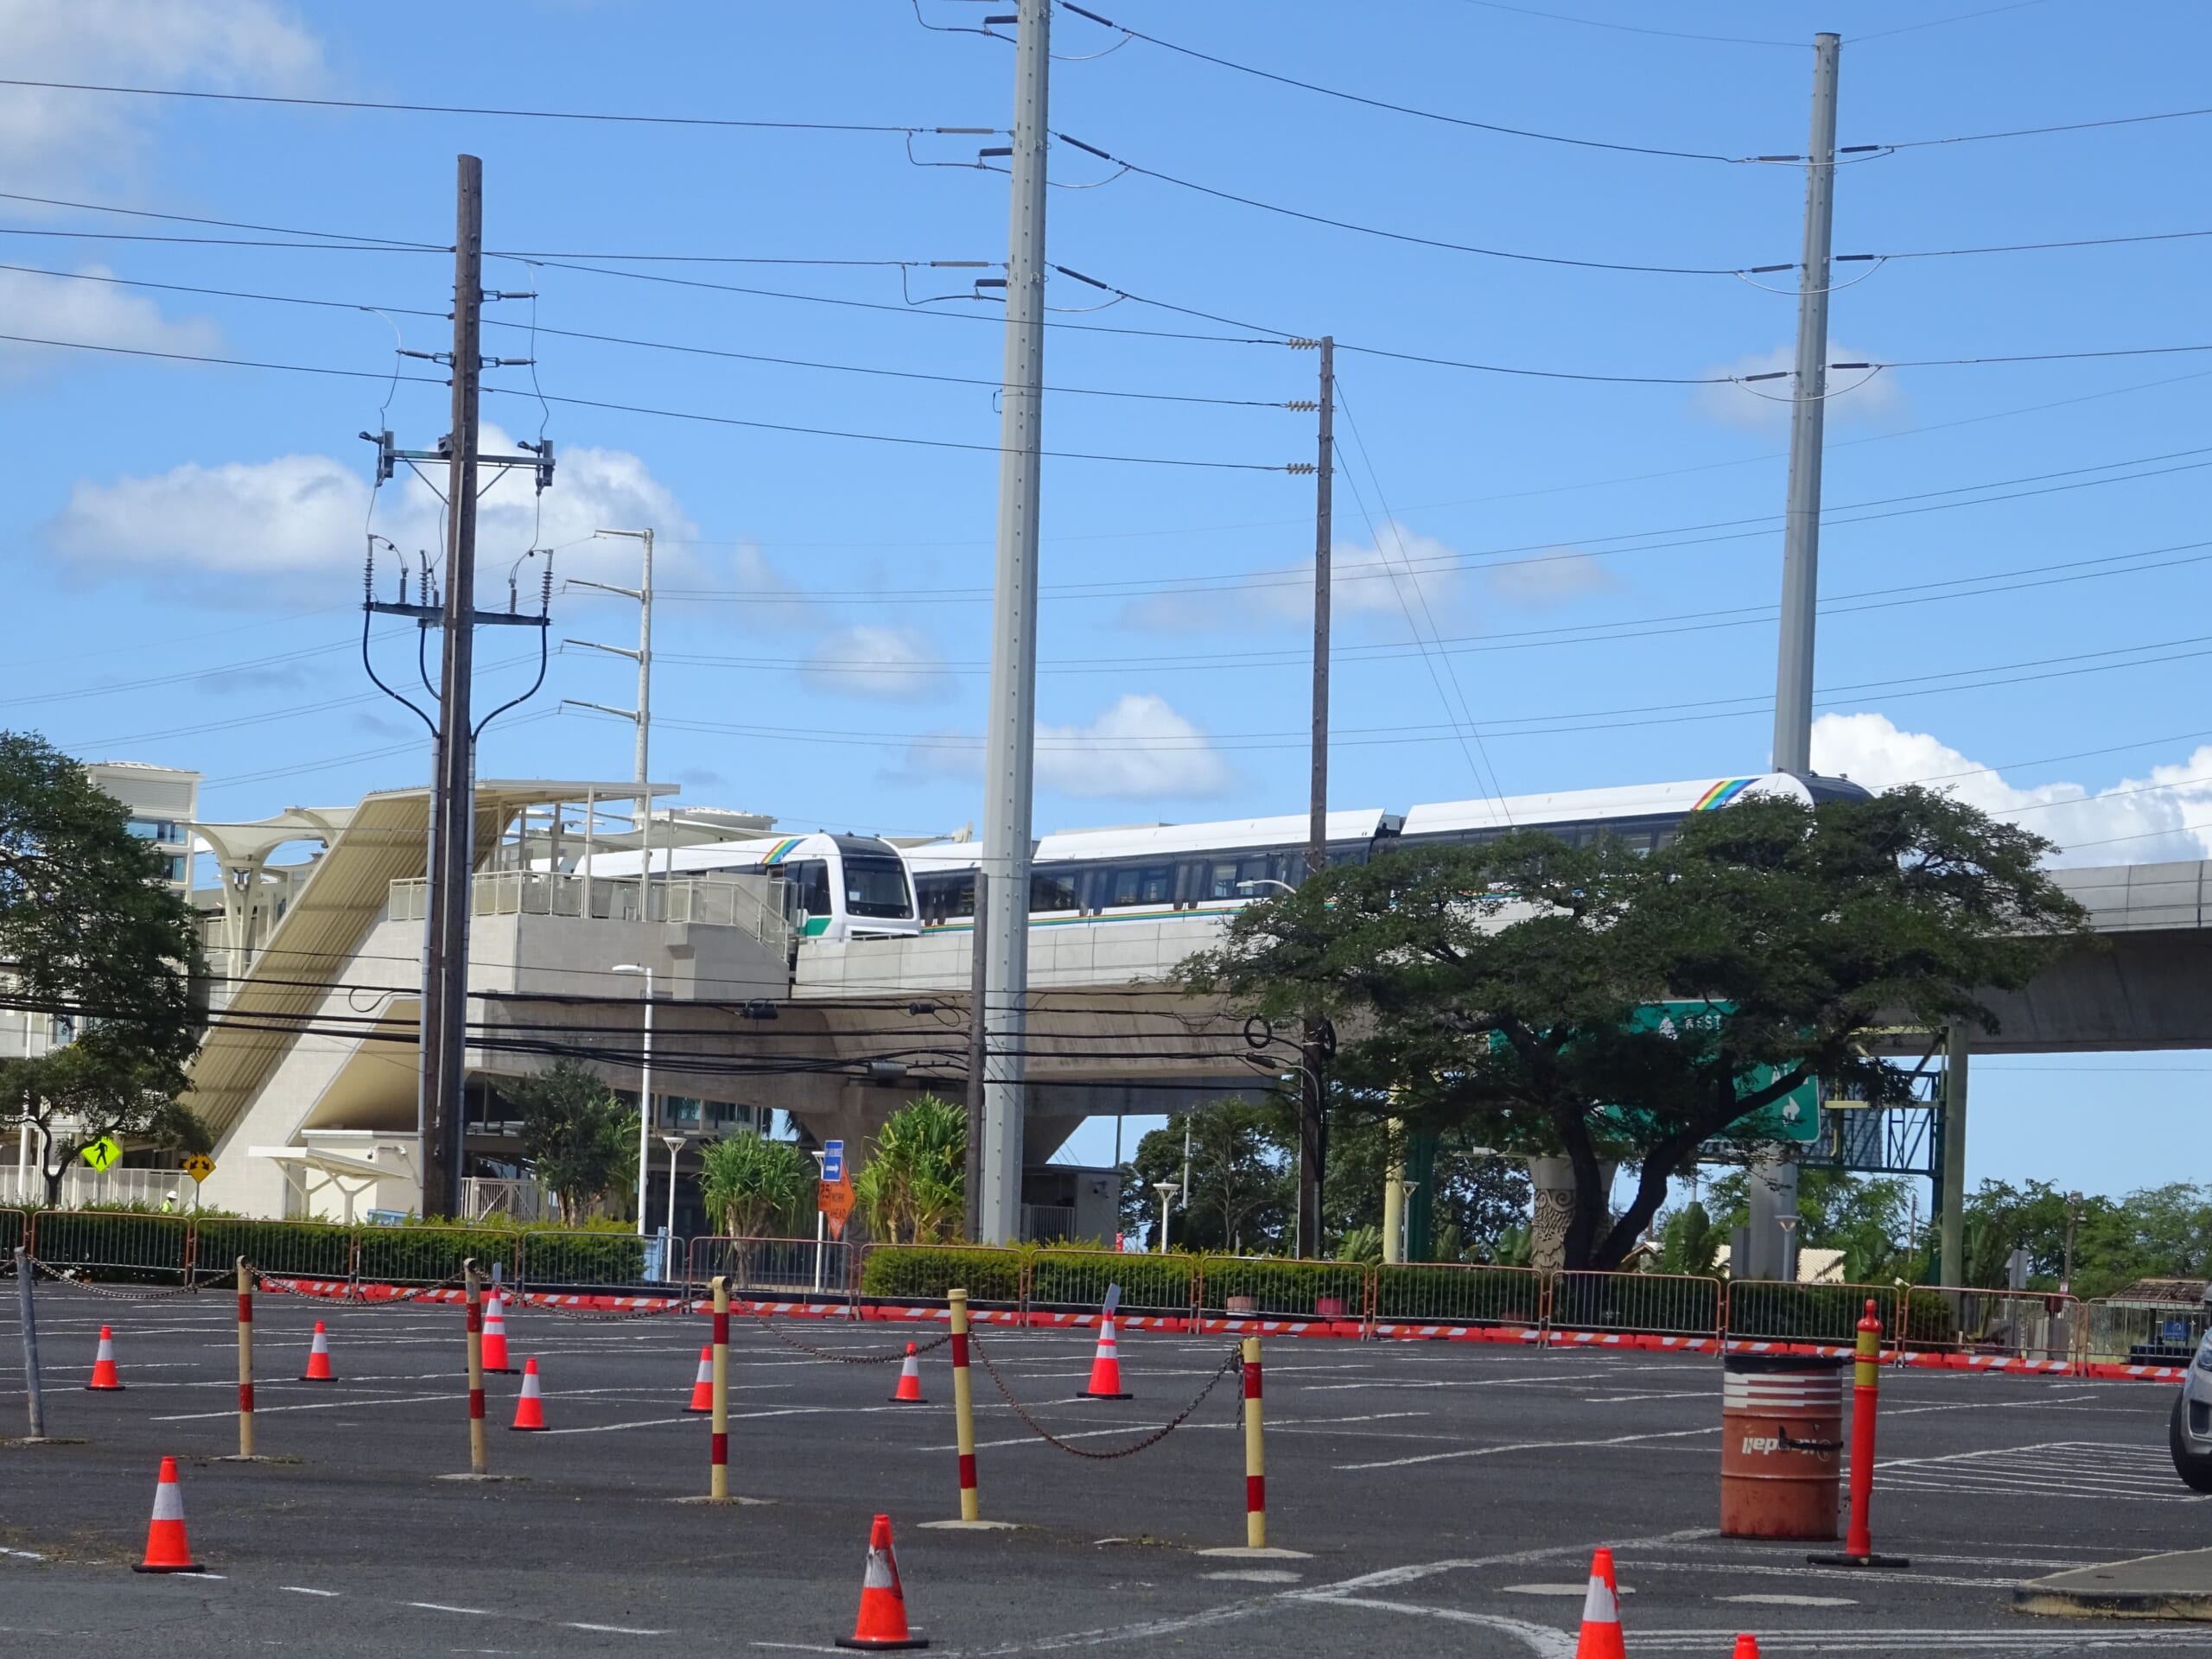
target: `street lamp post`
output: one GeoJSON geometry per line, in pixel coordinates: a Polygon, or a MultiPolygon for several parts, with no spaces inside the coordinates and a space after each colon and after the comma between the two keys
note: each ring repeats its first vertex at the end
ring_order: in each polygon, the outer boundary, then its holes
{"type": "Polygon", "coordinates": [[[2060,1294],[2070,1294],[2075,1252],[2076,1226],[2082,1201],[2082,1194],[2076,1190],[2067,1194],[2067,1228],[2060,1294]]]}
{"type": "Polygon", "coordinates": [[[1169,1180],[1153,1183],[1155,1191],[1160,1195],[1160,1232],[1158,1253],[1166,1254],[1167,1249],[1167,1230],[1169,1206],[1175,1195],[1180,1189],[1180,1184],[1169,1180]]]}
{"type": "Polygon", "coordinates": [[[664,1282],[670,1279],[671,1257],[675,1242],[676,1187],[678,1154],[688,1142],[688,1136],[681,1135],[664,1135],[661,1138],[669,1153],[668,1188],[666,1211],[666,1242],[664,1256],[664,1282]]]}
{"type": "Polygon", "coordinates": [[[652,1110],[652,1074],[653,1025],[653,969],[636,963],[622,963],[613,968],[616,975],[643,976],[643,1033],[636,1192],[637,1235],[642,1237],[647,1230],[646,1211],[647,1168],[652,1110]]]}

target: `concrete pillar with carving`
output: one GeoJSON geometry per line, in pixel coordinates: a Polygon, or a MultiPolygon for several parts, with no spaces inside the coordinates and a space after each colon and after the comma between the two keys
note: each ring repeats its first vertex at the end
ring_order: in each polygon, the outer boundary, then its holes
{"type": "MultiPolygon", "coordinates": [[[[1532,1188],[1531,1266],[1547,1271],[1563,1268],[1567,1235],[1573,1221],[1574,1190],[1572,1160],[1564,1156],[1531,1156],[1529,1160],[1532,1188]]],[[[1618,1164],[1601,1161],[1599,1167],[1602,1190],[1610,1211],[1609,1196],[1618,1164]]]]}

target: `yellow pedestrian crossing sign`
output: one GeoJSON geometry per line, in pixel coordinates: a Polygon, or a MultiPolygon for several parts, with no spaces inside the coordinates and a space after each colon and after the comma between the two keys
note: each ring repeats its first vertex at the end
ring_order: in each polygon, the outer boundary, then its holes
{"type": "Polygon", "coordinates": [[[194,1154],[186,1160],[182,1166],[185,1172],[194,1179],[196,1184],[202,1183],[214,1172],[217,1166],[213,1160],[203,1154],[194,1154]]]}
{"type": "Polygon", "coordinates": [[[82,1149],[80,1155],[95,1170],[103,1172],[118,1162],[123,1154],[123,1149],[113,1136],[104,1136],[82,1149]]]}

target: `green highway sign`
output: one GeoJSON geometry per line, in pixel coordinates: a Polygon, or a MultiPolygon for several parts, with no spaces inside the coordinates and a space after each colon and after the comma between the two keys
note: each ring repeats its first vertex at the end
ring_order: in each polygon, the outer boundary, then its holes
{"type": "MultiPolygon", "coordinates": [[[[1808,1079],[1790,1092],[1730,1128],[1729,1137],[1809,1142],[1818,1138],[1819,1086],[1817,1079],[1808,1079]]],[[[1678,1001],[1644,1005],[1630,1019],[1630,1030],[1657,1032],[1669,1037],[1683,1031],[1717,1031],[1734,1007],[1728,1002],[1678,1001]]],[[[1770,1085],[1775,1076],[1774,1068],[1759,1065],[1745,1073],[1739,1085],[1754,1090],[1770,1085]]]]}

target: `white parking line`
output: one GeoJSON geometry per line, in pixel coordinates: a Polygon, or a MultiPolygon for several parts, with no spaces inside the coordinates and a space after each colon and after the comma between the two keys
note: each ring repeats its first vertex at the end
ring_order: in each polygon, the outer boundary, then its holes
{"type": "Polygon", "coordinates": [[[1338,1471],[1358,1471],[1394,1468],[1442,1461],[1541,1450],[1594,1448],[1719,1433],[1719,1424],[1696,1428],[1623,1435],[1588,1440],[1525,1442],[1458,1449],[1393,1459],[1333,1465],[1338,1471]]]}

